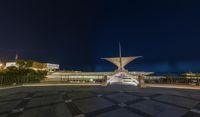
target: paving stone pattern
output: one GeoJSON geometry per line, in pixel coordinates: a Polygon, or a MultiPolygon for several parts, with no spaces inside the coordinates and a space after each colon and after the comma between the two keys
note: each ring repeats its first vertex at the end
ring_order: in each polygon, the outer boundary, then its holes
{"type": "Polygon", "coordinates": [[[54,117],[200,117],[200,99],[189,96],[167,94],[148,92],[143,91],[139,92],[135,92],[107,91],[99,91],[92,90],[80,91],[60,90],[55,91],[46,90],[36,91],[21,91],[10,94],[0,96],[0,117],[54,117]]]}

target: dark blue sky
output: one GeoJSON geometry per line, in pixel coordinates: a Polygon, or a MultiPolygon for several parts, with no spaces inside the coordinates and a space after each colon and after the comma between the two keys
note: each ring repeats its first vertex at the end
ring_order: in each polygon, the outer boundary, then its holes
{"type": "Polygon", "coordinates": [[[45,62],[59,63],[63,69],[71,69],[87,71],[110,71],[116,68],[111,64],[100,59],[102,57],[107,57],[118,56],[118,42],[121,42],[124,56],[139,55],[144,57],[126,66],[131,70],[144,71],[168,72],[192,71],[196,72],[200,71],[200,45],[200,11],[199,2],[179,0],[166,1],[156,0],[142,0],[138,1],[130,0],[73,0],[58,1],[44,0],[22,0],[14,1],[2,0],[0,3],[0,40],[1,44],[0,51],[0,60],[9,60],[14,58],[15,53],[19,53],[19,56],[24,59],[33,59],[45,62]]]}

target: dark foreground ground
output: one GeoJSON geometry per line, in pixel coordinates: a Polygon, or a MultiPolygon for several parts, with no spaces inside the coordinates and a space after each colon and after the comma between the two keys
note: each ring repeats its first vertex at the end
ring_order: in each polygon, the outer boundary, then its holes
{"type": "Polygon", "coordinates": [[[151,88],[139,89],[135,87],[125,86],[109,86],[107,87],[95,86],[46,86],[44,87],[21,87],[17,88],[0,90],[0,117],[155,117],[200,117],[200,90],[194,90],[172,89],[151,88]]]}

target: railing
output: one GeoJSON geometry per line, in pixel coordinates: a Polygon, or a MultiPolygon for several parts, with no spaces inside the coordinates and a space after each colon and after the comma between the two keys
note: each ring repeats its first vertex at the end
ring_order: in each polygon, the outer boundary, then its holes
{"type": "Polygon", "coordinates": [[[168,77],[170,78],[148,78],[150,79],[146,78],[144,79],[145,83],[160,84],[176,84],[191,85],[200,85],[200,78],[190,78],[190,79],[183,77],[176,78],[170,77],[172,78],[168,77]]]}

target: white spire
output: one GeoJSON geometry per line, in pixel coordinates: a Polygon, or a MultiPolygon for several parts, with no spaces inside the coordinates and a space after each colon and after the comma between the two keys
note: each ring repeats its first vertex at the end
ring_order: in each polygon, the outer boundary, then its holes
{"type": "Polygon", "coordinates": [[[16,54],[15,59],[16,61],[18,58],[18,54],[16,54]]]}
{"type": "Polygon", "coordinates": [[[122,57],[121,44],[119,41],[119,57],[121,58],[122,57]]]}
{"type": "Polygon", "coordinates": [[[120,71],[122,71],[122,54],[121,47],[121,43],[119,41],[119,51],[120,63],[120,71]]]}
{"type": "Polygon", "coordinates": [[[104,59],[114,64],[118,67],[118,70],[122,72],[124,70],[126,69],[124,68],[127,64],[136,59],[142,57],[140,56],[136,56],[126,57],[122,57],[122,54],[121,45],[119,41],[119,57],[104,58],[101,59],[104,59]]]}

